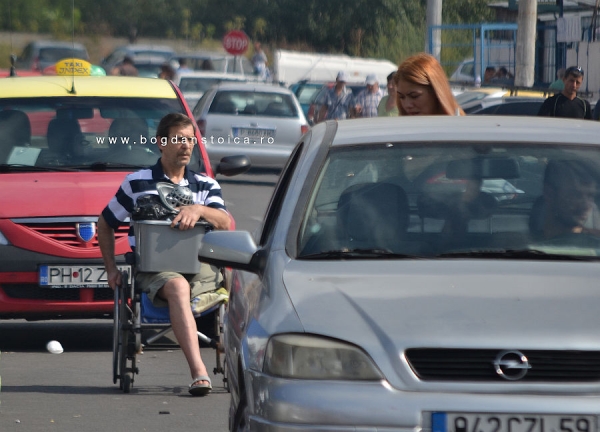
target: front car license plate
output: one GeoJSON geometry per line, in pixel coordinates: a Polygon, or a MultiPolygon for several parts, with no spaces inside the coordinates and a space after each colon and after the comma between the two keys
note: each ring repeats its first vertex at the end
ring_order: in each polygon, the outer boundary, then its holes
{"type": "Polygon", "coordinates": [[[233,128],[233,133],[234,137],[246,138],[250,138],[254,139],[259,138],[269,138],[274,137],[275,133],[275,129],[255,128],[233,128]]]}
{"type": "Polygon", "coordinates": [[[563,415],[551,414],[504,414],[482,413],[453,413],[437,412],[432,414],[432,432],[596,432],[596,416],[590,415],[573,415],[567,414],[563,415]]]}
{"type": "MultiPolygon", "coordinates": [[[[41,265],[39,269],[39,286],[46,288],[109,288],[107,280],[107,275],[104,266],[98,265],[66,265],[62,266],[50,265],[41,265]]],[[[122,271],[126,271],[131,275],[131,267],[127,265],[122,265],[117,267],[122,271]]]]}

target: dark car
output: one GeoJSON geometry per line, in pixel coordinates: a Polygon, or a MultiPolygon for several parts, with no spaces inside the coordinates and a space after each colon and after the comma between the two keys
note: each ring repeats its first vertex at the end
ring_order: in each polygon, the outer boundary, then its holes
{"type": "Polygon", "coordinates": [[[315,96],[322,88],[324,84],[323,82],[314,82],[303,80],[289,86],[290,90],[295,94],[302,107],[305,116],[308,116],[309,110],[313,96],[315,96]]]}
{"type": "Polygon", "coordinates": [[[121,63],[126,56],[133,58],[138,57],[160,57],[162,62],[170,60],[175,55],[175,51],[169,46],[157,45],[140,45],[134,44],[132,45],[126,45],[117,48],[101,61],[101,65],[108,73],[116,66],[121,63]]]}
{"type": "Polygon", "coordinates": [[[529,116],[536,116],[545,99],[540,97],[536,98],[528,97],[516,97],[489,98],[476,101],[463,105],[463,109],[466,114],[487,115],[506,115],[529,116]]]}
{"type": "Polygon", "coordinates": [[[84,45],[80,43],[76,43],[56,41],[36,41],[28,44],[24,49],[21,55],[17,57],[15,65],[16,69],[25,69],[42,72],[47,67],[55,64],[59,61],[66,58],[73,58],[89,60],[89,55],[84,45]]]}

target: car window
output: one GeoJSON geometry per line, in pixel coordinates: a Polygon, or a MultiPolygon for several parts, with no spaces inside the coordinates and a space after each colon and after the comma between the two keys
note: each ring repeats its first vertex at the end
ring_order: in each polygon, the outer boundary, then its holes
{"type": "Polygon", "coordinates": [[[300,87],[300,90],[296,96],[301,104],[306,104],[310,103],[311,99],[314,94],[320,90],[320,87],[315,86],[311,85],[304,85],[300,87]]]}
{"type": "Polygon", "coordinates": [[[540,102],[518,102],[506,103],[499,105],[496,111],[496,114],[501,115],[521,115],[536,116],[544,100],[540,100],[540,102]]]}
{"type": "MultiPolygon", "coordinates": [[[[181,103],[176,99],[99,97],[48,97],[44,98],[24,98],[4,99],[0,100],[0,164],[19,165],[53,169],[63,169],[74,167],[83,169],[109,165],[115,168],[124,165],[143,167],[153,165],[161,155],[156,140],[156,129],[161,118],[171,112],[184,112],[181,103]]],[[[192,157],[191,166],[198,167],[201,160],[199,150],[195,147],[192,157]]]]}
{"type": "Polygon", "coordinates": [[[325,256],[331,251],[372,250],[430,257],[452,254],[485,254],[491,251],[530,250],[563,256],[600,256],[600,244],[587,236],[553,235],[551,229],[562,224],[581,224],[583,232],[600,233],[600,215],[598,194],[600,178],[600,151],[587,147],[509,143],[479,144],[449,143],[439,146],[423,143],[389,145],[354,146],[350,148],[332,148],[310,198],[298,238],[299,257],[325,256]],[[560,177],[548,177],[547,170],[560,165],[577,167],[560,177]],[[579,186],[586,191],[579,196],[579,186]],[[555,186],[548,188],[549,180],[555,186]],[[565,190],[566,185],[574,185],[565,190]]]}
{"type": "Polygon", "coordinates": [[[227,91],[218,91],[209,109],[209,113],[217,114],[246,115],[272,117],[282,117],[291,118],[298,117],[298,111],[294,103],[292,96],[288,94],[277,93],[242,91],[227,91]]]}
{"type": "Polygon", "coordinates": [[[63,59],[68,58],[76,58],[87,59],[88,55],[86,50],[67,48],[47,47],[49,48],[41,48],[39,52],[39,57],[40,61],[49,62],[56,62],[63,59]]]}

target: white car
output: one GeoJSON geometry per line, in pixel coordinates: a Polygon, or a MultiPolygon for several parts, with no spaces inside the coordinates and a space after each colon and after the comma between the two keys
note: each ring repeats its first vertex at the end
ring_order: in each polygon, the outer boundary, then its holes
{"type": "Polygon", "coordinates": [[[246,82],[248,77],[238,74],[233,74],[205,71],[185,71],[177,74],[174,82],[179,88],[189,106],[194,107],[205,92],[215,85],[225,82],[246,82]]]}
{"type": "Polygon", "coordinates": [[[222,157],[243,154],[249,157],[253,168],[276,170],[282,169],[294,147],[302,135],[309,130],[308,122],[296,97],[290,89],[274,85],[251,82],[246,83],[223,83],[213,87],[205,93],[193,110],[193,114],[199,126],[211,163],[217,164],[222,157]]]}

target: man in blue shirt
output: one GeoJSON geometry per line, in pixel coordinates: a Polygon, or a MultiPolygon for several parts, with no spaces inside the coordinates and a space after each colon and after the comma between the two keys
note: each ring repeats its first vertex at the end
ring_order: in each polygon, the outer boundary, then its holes
{"type": "Polygon", "coordinates": [[[325,119],[328,120],[332,119],[341,120],[348,118],[354,100],[352,91],[346,87],[347,77],[346,72],[341,71],[337,74],[335,86],[327,92],[322,103],[321,109],[319,110],[317,123],[325,119]]]}

